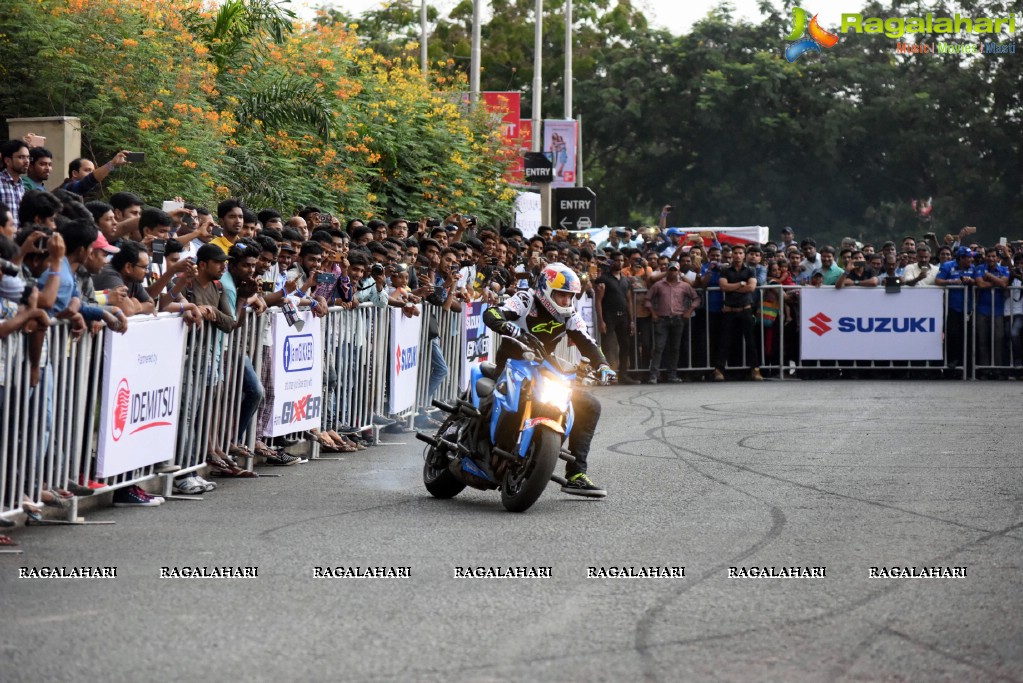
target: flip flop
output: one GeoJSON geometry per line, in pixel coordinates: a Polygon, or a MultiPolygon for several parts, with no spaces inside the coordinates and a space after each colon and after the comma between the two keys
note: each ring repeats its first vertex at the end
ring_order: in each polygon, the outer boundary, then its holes
{"type": "Polygon", "coordinates": [[[0,547],[15,547],[20,545],[10,537],[5,535],[0,535],[0,547]]]}
{"type": "Polygon", "coordinates": [[[249,458],[254,457],[255,454],[246,447],[238,444],[231,444],[228,449],[228,454],[236,458],[249,458]]]}

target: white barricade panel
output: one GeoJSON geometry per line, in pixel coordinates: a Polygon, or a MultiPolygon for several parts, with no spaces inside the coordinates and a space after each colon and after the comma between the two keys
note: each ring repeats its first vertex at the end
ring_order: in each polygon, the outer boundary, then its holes
{"type": "Polygon", "coordinates": [[[460,391],[465,391],[468,386],[470,375],[472,368],[485,361],[492,361],[494,354],[488,329],[483,320],[483,314],[489,306],[481,301],[475,301],[463,305],[464,326],[465,332],[463,337],[462,352],[463,361],[459,381],[460,391]]]}
{"type": "Polygon", "coordinates": [[[174,458],[179,415],[185,326],[179,317],[156,319],[132,324],[125,334],[106,334],[105,339],[102,399],[100,413],[97,476],[106,478],[174,458]]]}
{"type": "Polygon", "coordinates": [[[290,326],[283,312],[275,312],[273,319],[272,375],[274,390],[274,400],[272,418],[267,424],[268,436],[275,437],[320,427],[323,403],[323,356],[320,320],[308,311],[297,313],[296,319],[303,325],[290,326]]]}
{"type": "Polygon", "coordinates": [[[416,400],[418,367],[420,362],[424,362],[421,357],[420,339],[422,316],[406,317],[400,309],[391,309],[391,317],[389,390],[389,413],[396,414],[415,406],[416,400]]]}
{"type": "Polygon", "coordinates": [[[862,289],[821,289],[808,287],[801,290],[801,356],[803,360],[859,360],[866,361],[919,360],[941,360],[943,356],[943,291],[937,288],[903,288],[897,293],[886,293],[884,288],[862,289]]]}

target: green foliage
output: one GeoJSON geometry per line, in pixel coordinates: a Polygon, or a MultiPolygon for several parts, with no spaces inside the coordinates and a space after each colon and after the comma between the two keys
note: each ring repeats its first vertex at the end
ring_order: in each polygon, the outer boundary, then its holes
{"type": "Polygon", "coordinates": [[[229,0],[219,5],[186,0],[41,0],[29,3],[0,3],[0,69],[6,86],[0,94],[0,112],[5,118],[60,115],[78,116],[82,119],[84,152],[101,163],[121,149],[147,152],[147,164],[125,166],[106,182],[106,193],[130,188],[152,203],[177,195],[206,205],[233,194],[255,207],[274,206],[287,210],[312,202],[348,217],[436,215],[440,209],[472,212],[491,222],[508,216],[511,195],[499,178],[501,167],[493,123],[454,105],[465,86],[458,78],[428,84],[415,65],[398,55],[393,60],[364,47],[349,25],[325,20],[310,26],[297,24],[286,0],[229,0]]]}

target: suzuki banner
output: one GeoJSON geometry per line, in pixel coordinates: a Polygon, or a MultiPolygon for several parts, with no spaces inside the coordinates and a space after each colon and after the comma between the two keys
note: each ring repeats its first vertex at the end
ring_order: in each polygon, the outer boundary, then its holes
{"type": "Polygon", "coordinates": [[[489,306],[481,301],[475,301],[470,304],[463,304],[464,326],[465,333],[463,337],[462,351],[465,361],[463,365],[460,380],[460,389],[464,391],[468,387],[471,370],[484,361],[493,361],[492,338],[483,320],[483,313],[489,306]]]}
{"type": "Polygon", "coordinates": [[[140,320],[141,316],[135,318],[125,334],[107,333],[105,340],[96,474],[100,478],[110,477],[160,462],[174,459],[179,415],[185,327],[180,317],[140,320]]]}
{"type": "MultiPolygon", "coordinates": [[[[417,385],[417,377],[420,352],[419,344],[422,321],[422,316],[406,317],[400,309],[391,308],[390,356],[389,409],[392,415],[408,409],[415,405],[417,385]]],[[[422,362],[429,362],[428,358],[422,362]]]]}
{"type": "Polygon", "coordinates": [[[800,289],[801,305],[800,347],[802,360],[941,360],[943,356],[943,289],[920,287],[915,288],[903,287],[898,293],[887,293],[884,288],[858,289],[807,288],[800,289]]]}
{"type": "Polygon", "coordinates": [[[323,385],[322,366],[323,353],[320,320],[309,311],[299,312],[295,318],[303,323],[290,327],[283,311],[272,313],[273,341],[272,354],[273,416],[267,427],[268,431],[264,436],[279,436],[312,429],[319,429],[321,425],[323,385]]]}

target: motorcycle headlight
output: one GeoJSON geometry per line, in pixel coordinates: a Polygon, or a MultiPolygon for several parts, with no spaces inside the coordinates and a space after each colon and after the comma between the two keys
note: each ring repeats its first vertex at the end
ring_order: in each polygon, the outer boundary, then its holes
{"type": "Polygon", "coordinates": [[[567,410],[569,404],[571,393],[571,387],[559,380],[548,376],[542,376],[542,380],[538,385],[535,395],[538,401],[555,407],[563,411],[567,410]]]}

